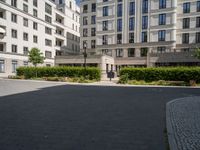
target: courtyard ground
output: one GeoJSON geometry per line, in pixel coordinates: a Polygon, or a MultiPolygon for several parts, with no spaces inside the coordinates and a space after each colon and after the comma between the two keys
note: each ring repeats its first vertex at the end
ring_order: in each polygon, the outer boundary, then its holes
{"type": "Polygon", "coordinates": [[[3,150],[166,150],[165,138],[166,118],[166,103],[174,99],[185,97],[200,96],[200,89],[196,88],[140,87],[129,87],[78,85],[68,85],[64,83],[26,81],[8,80],[0,79],[0,149],[3,150]]]}

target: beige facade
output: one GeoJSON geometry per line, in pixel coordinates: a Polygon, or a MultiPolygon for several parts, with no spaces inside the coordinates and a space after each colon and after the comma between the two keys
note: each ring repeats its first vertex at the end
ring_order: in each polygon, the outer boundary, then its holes
{"type": "Polygon", "coordinates": [[[45,60],[43,66],[54,66],[54,57],[63,53],[69,50],[75,52],[80,52],[80,35],[79,31],[80,25],[79,18],[80,20],[80,9],[77,5],[75,0],[53,0],[31,0],[27,1],[23,0],[0,0],[0,77],[6,77],[9,75],[15,75],[16,69],[17,67],[31,65],[28,61],[28,51],[34,47],[39,48],[43,54],[45,60]],[[5,30],[4,37],[1,38],[2,34],[5,30]]]}
{"type": "Polygon", "coordinates": [[[200,62],[193,57],[189,56],[188,51],[193,54],[194,49],[199,46],[200,40],[200,2],[196,0],[128,0],[83,0],[81,4],[81,26],[80,30],[81,34],[81,51],[85,42],[87,46],[88,53],[104,54],[114,57],[116,71],[119,67],[127,66],[139,67],[145,66],[149,67],[153,66],[168,65],[196,65],[200,62]],[[93,21],[91,16],[95,16],[95,24],[91,24],[93,21]],[[92,48],[91,42],[95,40],[95,47],[92,48]],[[95,29],[96,33],[92,34],[91,30],[95,29]],[[172,58],[178,57],[172,61],[172,58]],[[184,56],[182,58],[177,56],[184,56]]]}

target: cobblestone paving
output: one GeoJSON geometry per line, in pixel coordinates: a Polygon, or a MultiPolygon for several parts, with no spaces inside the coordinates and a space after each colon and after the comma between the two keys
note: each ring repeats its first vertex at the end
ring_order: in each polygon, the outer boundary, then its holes
{"type": "Polygon", "coordinates": [[[172,150],[200,150],[200,97],[189,97],[191,98],[179,99],[169,103],[167,107],[169,117],[168,120],[168,127],[171,126],[168,129],[170,145],[172,150]]]}

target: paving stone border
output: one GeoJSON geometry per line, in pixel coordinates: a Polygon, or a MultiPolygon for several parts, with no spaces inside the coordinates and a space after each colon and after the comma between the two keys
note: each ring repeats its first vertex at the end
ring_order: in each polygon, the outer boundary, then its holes
{"type": "Polygon", "coordinates": [[[200,150],[200,97],[186,97],[188,98],[183,98],[174,100],[168,103],[167,102],[166,112],[167,130],[170,148],[170,150],[200,150]]]}

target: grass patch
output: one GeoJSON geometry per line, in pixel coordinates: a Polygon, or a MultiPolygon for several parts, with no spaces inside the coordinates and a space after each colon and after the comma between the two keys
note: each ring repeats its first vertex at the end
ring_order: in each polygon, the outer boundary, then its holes
{"type": "MultiPolygon", "coordinates": [[[[66,82],[81,83],[93,83],[99,81],[94,79],[92,80],[90,80],[86,78],[86,79],[83,77],[76,77],[72,78],[66,77],[44,77],[40,78],[32,78],[29,80],[33,80],[48,81],[62,82],[66,82]]],[[[25,77],[23,76],[10,76],[7,78],[12,79],[25,79],[25,77]]]]}
{"type": "Polygon", "coordinates": [[[128,81],[124,83],[124,82],[119,81],[120,84],[124,84],[135,85],[154,85],[169,86],[190,86],[190,84],[186,82],[182,81],[166,81],[162,80],[149,82],[142,80],[137,81],[139,80],[128,80],[128,81]]]}

